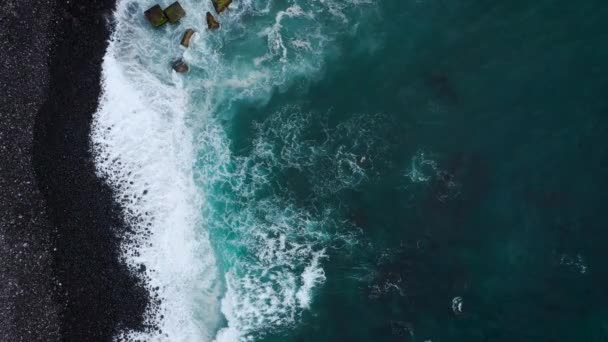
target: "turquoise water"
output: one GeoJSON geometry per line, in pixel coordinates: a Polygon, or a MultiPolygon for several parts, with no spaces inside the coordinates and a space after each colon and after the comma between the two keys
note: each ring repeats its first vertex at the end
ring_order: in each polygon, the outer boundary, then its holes
{"type": "Polygon", "coordinates": [[[153,285],[161,290],[162,333],[158,340],[195,341],[608,341],[608,309],[604,207],[607,202],[608,130],[608,6],[599,1],[575,2],[541,0],[500,3],[478,0],[459,1],[235,0],[229,11],[219,16],[221,30],[206,32],[201,14],[212,8],[210,4],[183,0],[188,15],[179,26],[153,30],[144,22],[140,12],[153,1],[122,0],[118,12],[119,25],[111,49],[113,59],[105,65],[106,84],[136,84],[115,94],[106,88],[106,108],[98,118],[96,138],[103,146],[99,163],[123,194],[137,194],[132,211],[141,214],[151,241],[138,247],[130,262],[146,264],[153,285]],[[173,74],[166,66],[178,55],[191,64],[188,75],[173,74]],[[186,25],[199,31],[188,50],[176,45],[186,25]],[[123,164],[114,166],[115,155],[123,164]]]}
{"type": "MultiPolygon", "coordinates": [[[[519,1],[502,4],[479,1],[384,1],[366,6],[348,26],[356,32],[339,33],[330,50],[322,54],[323,70],[313,79],[295,76],[292,84],[274,92],[266,104],[240,103],[235,115],[223,124],[235,155],[251,157],[260,138],[272,146],[272,154],[290,153],[279,166],[268,164],[269,183],[251,201],[287,201],[316,218],[329,214],[330,220],[319,231],[350,235],[348,241],[314,241],[325,248],[324,283],[314,290],[310,309],[301,313],[301,320],[291,328],[254,331],[253,336],[270,341],[607,341],[608,333],[605,287],[605,222],[603,212],[606,185],[608,109],[608,53],[607,6],[597,2],[519,1]],[[464,302],[461,315],[452,311],[452,298],[460,296],[464,302]],[[341,151],[354,166],[337,163],[341,151]]],[[[333,22],[321,28],[331,32],[333,22]]],[[[251,251],[236,252],[241,257],[251,251]]]]}

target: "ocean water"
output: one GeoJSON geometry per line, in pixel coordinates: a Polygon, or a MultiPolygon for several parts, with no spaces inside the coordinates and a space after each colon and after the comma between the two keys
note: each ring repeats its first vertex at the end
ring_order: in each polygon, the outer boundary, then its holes
{"type": "Polygon", "coordinates": [[[228,11],[218,16],[222,28],[208,32],[203,13],[213,10],[210,1],[181,0],[188,14],[178,25],[152,29],[141,13],[154,4],[152,0],[119,0],[115,16],[116,27],[103,66],[103,93],[92,136],[99,173],[114,187],[133,231],[124,246],[125,261],[142,273],[160,300],[150,307],[148,319],[161,329],[147,332],[121,331],[119,335],[155,341],[608,341],[608,312],[605,221],[608,115],[608,25],[608,6],[599,1],[575,2],[541,0],[495,3],[479,0],[332,0],[235,0],[228,11]],[[188,74],[173,73],[169,64],[181,57],[191,66],[188,74]],[[178,44],[186,27],[198,31],[187,50],[178,44]]]}

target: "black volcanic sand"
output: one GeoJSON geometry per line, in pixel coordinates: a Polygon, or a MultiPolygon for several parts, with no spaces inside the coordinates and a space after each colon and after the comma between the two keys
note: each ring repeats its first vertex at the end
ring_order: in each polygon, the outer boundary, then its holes
{"type": "Polygon", "coordinates": [[[57,0],[55,5],[56,35],[50,58],[50,80],[46,101],[38,113],[34,134],[34,154],[33,163],[37,181],[47,204],[48,215],[54,228],[50,238],[52,246],[52,275],[61,286],[53,294],[54,302],[60,303],[59,320],[61,341],[109,341],[119,329],[145,329],[143,319],[150,296],[143,283],[121,260],[119,246],[128,229],[121,216],[121,209],[113,200],[112,190],[96,176],[89,138],[92,116],[97,109],[100,90],[101,63],[107,47],[114,0],[67,1],[57,0]]]}
{"type": "Polygon", "coordinates": [[[0,166],[0,341],[108,341],[121,328],[144,329],[143,316],[150,297],[143,284],[121,261],[118,247],[127,228],[121,218],[120,209],[113,201],[111,189],[95,176],[90,150],[89,135],[92,116],[96,109],[100,90],[100,65],[106,49],[113,1],[85,1],[77,5],[64,0],[5,0],[0,5],[0,166]]]}
{"type": "Polygon", "coordinates": [[[50,234],[53,228],[47,218],[44,199],[38,188],[32,169],[33,129],[36,115],[43,102],[49,79],[47,63],[53,32],[49,29],[51,16],[46,15],[53,7],[53,3],[42,1],[4,0],[0,3],[0,218],[0,341],[55,341],[59,339],[58,306],[53,300],[51,293],[56,284],[53,280],[51,269],[51,251],[50,234]]]}

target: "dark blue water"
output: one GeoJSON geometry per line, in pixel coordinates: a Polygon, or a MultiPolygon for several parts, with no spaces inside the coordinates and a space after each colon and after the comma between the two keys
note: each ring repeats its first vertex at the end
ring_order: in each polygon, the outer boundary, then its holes
{"type": "MultiPolygon", "coordinates": [[[[407,1],[387,0],[368,7],[355,35],[343,34],[333,47],[338,53],[328,54],[321,77],[296,83],[275,93],[267,104],[243,106],[229,127],[234,151],[246,156],[257,134],[254,125],[289,104],[310,116],[301,139],[336,151],[345,145],[366,175],[360,178],[346,170],[351,186],[336,187],[342,174],[324,160],[278,172],[274,181],[298,206],[316,213],[330,207],[337,223],[334,229],[356,235],[356,246],[335,244],[328,248],[324,265],[326,280],[315,292],[311,306],[294,327],[257,336],[270,341],[608,341],[608,289],[606,204],[608,200],[608,5],[600,1],[438,1],[407,1]],[[314,191],[320,186],[334,191],[314,191]]],[[[286,112],[281,120],[294,120],[286,112]]]]}

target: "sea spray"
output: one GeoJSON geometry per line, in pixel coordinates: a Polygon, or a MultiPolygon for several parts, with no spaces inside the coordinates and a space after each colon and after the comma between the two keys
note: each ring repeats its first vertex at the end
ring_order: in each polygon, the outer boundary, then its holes
{"type": "Polygon", "coordinates": [[[200,196],[193,182],[192,163],[194,156],[191,131],[186,124],[188,94],[181,79],[167,68],[174,53],[169,37],[150,31],[139,16],[141,7],[134,1],[120,1],[116,12],[117,26],[103,64],[103,94],[99,111],[95,115],[92,139],[96,147],[95,154],[99,173],[115,188],[117,198],[125,209],[125,215],[135,234],[123,248],[128,262],[134,269],[144,269],[150,290],[159,295],[160,305],[151,305],[148,314],[149,323],[157,323],[159,332],[121,332],[126,336],[148,340],[195,341],[210,340],[220,320],[218,276],[213,253],[204,232],[197,232],[194,228],[200,224],[200,196]],[[209,312],[202,317],[195,317],[194,308],[203,307],[209,312]]]}
{"type": "Polygon", "coordinates": [[[317,130],[311,119],[314,113],[304,113],[296,106],[287,106],[271,114],[262,122],[256,123],[249,152],[236,154],[229,149],[226,137],[216,139],[220,129],[209,126],[206,134],[200,135],[199,146],[203,146],[197,166],[198,180],[205,193],[206,204],[203,215],[211,232],[213,245],[224,247],[216,250],[222,269],[226,269],[226,294],[222,302],[222,311],[228,319],[228,327],[221,330],[216,340],[223,341],[235,338],[257,339],[271,333],[278,333],[297,324],[304,310],[309,308],[313,300],[315,288],[324,283],[326,276],[322,264],[328,257],[327,248],[351,246],[356,243],[358,233],[336,216],[339,206],[331,201],[322,206],[315,205],[322,199],[327,200],[341,190],[357,188],[373,169],[372,164],[365,169],[357,164],[361,157],[367,153],[381,158],[383,146],[378,139],[366,135],[366,130],[355,130],[351,125],[362,121],[371,124],[378,116],[359,116],[336,127],[325,130],[317,141],[309,139],[310,132],[317,130]],[[300,170],[300,175],[306,180],[328,185],[324,189],[313,187],[315,194],[314,200],[303,202],[297,190],[282,182],[293,170],[300,170]],[[344,173],[344,165],[353,165],[354,174],[344,173]],[[348,148],[339,140],[347,138],[355,144],[348,148]]]}
{"type": "MultiPolygon", "coordinates": [[[[159,330],[146,332],[122,331],[120,336],[153,341],[211,341],[218,330],[217,341],[228,341],[258,337],[293,326],[313,299],[312,291],[326,279],[321,263],[327,258],[326,249],[338,236],[331,208],[319,210],[299,206],[289,194],[276,188],[272,179],[286,170],[288,165],[305,167],[297,151],[308,143],[297,138],[298,125],[287,127],[293,150],[285,149],[277,155],[274,150],[277,142],[265,138],[261,131],[253,155],[235,155],[222,122],[234,115],[240,103],[261,103],[267,101],[275,88],[285,89],[297,79],[314,78],[321,68],[328,45],[339,33],[347,31],[345,12],[357,6],[351,2],[291,2],[285,7],[270,1],[235,1],[219,18],[223,28],[212,33],[206,30],[202,14],[211,9],[211,2],[181,1],[189,14],[177,25],[155,30],[146,24],[141,14],[153,1],[120,0],[116,12],[116,27],[103,66],[103,96],[95,118],[92,137],[99,174],[116,189],[116,196],[125,209],[124,213],[134,233],[124,247],[124,256],[133,269],[144,271],[151,291],[158,294],[160,301],[149,307],[148,322],[158,326],[159,330]],[[175,58],[182,58],[191,66],[188,75],[177,75],[168,67],[175,58]],[[183,27],[192,27],[197,31],[188,49],[178,46],[183,27]],[[337,25],[330,30],[323,29],[329,22],[337,25]]],[[[345,162],[356,171],[356,155],[335,151],[338,163],[345,162]]],[[[323,146],[311,146],[321,154],[323,146]]]]}
{"type": "MultiPolygon", "coordinates": [[[[470,341],[500,337],[512,340],[603,340],[601,274],[604,247],[601,238],[603,192],[601,136],[606,104],[601,95],[606,81],[593,75],[605,70],[605,52],[597,46],[606,12],[601,6],[543,0],[532,3],[500,3],[386,0],[371,8],[383,17],[369,25],[359,19],[346,1],[235,1],[229,10],[218,17],[222,28],[209,34],[201,24],[208,3],[183,1],[189,15],[182,24],[144,32],[154,36],[160,46],[148,43],[143,35],[129,42],[156,48],[124,50],[119,64],[140,60],[148,73],[129,73],[130,77],[148,74],[180,92],[158,92],[148,99],[178,96],[187,99],[165,110],[167,127],[185,127],[193,142],[182,151],[189,155],[196,192],[188,202],[195,204],[194,238],[210,237],[219,295],[203,295],[216,305],[191,304],[191,316],[184,326],[197,326],[200,335],[188,339],[294,341],[310,339],[348,341],[368,341],[398,339],[470,341]],[[189,74],[177,76],[168,71],[171,59],[182,57],[192,66],[189,74]],[[187,51],[176,45],[186,26],[198,31],[187,51]],[[339,248],[342,235],[359,231],[353,253],[339,248]],[[412,129],[394,131],[372,121],[385,122],[389,118],[412,129]],[[455,315],[451,308],[453,298],[463,298],[463,315],[455,315]],[[584,275],[560,254],[585,262],[584,275]],[[356,37],[332,39],[343,31],[358,32],[356,37]],[[219,322],[212,330],[199,321],[212,318],[219,322]],[[384,138],[398,142],[383,153],[384,138]],[[357,268],[369,277],[349,278],[357,268]]],[[[191,291],[162,297],[169,308],[182,301],[190,305],[191,291]]],[[[151,278],[163,279],[154,261],[145,264],[151,278]]],[[[189,340],[164,329],[159,340],[189,340]]],[[[141,18],[141,8],[134,9],[134,18],[141,18]]]]}

